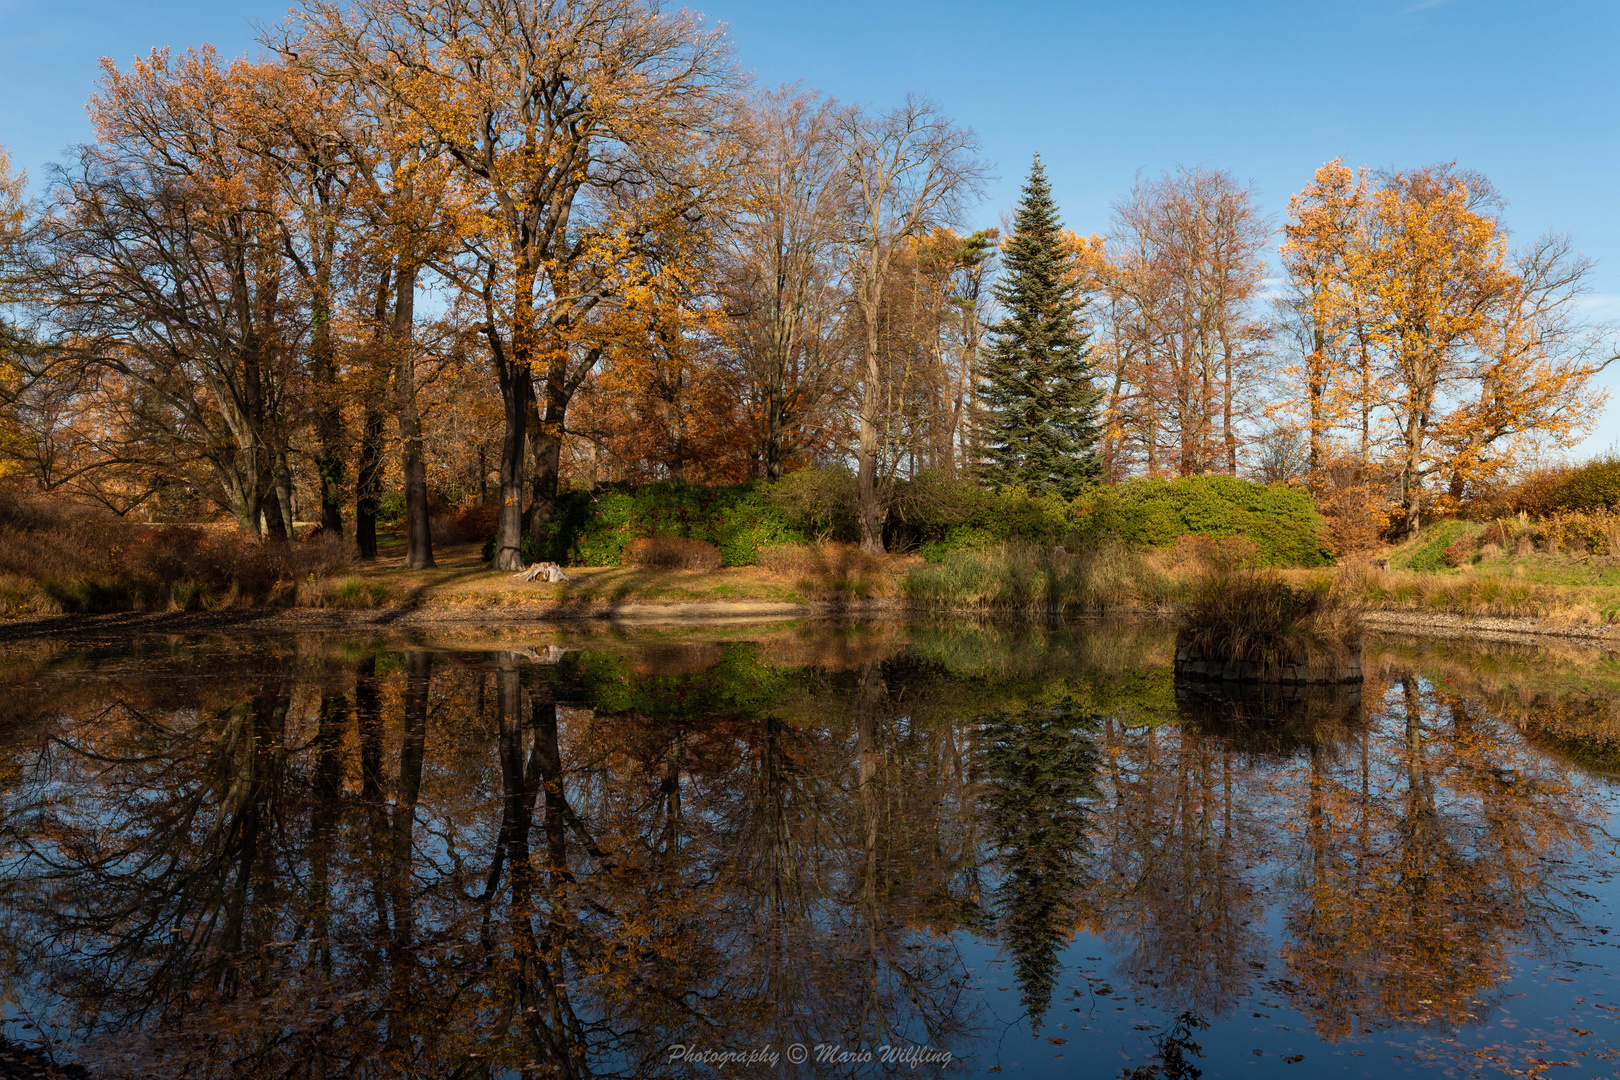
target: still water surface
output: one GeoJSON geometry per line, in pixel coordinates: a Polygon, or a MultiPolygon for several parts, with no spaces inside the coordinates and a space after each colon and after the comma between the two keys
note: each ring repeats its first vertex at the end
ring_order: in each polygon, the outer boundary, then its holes
{"type": "Polygon", "coordinates": [[[1620,922],[1616,922],[1620,664],[1602,657],[1372,643],[1361,693],[1230,703],[1176,691],[1164,628],[1108,624],[1053,631],[939,627],[787,627],[411,641],[323,635],[159,637],[7,646],[0,670],[0,984],[8,1051],[83,1065],[92,1077],[1036,1076],[1040,1077],[1611,1076],[1620,1071],[1620,922]]]}

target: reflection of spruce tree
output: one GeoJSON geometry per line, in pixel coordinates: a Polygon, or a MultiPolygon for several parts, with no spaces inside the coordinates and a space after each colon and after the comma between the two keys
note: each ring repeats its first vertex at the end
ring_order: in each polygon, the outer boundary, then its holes
{"type": "Polygon", "coordinates": [[[1067,698],[1060,706],[1012,715],[994,714],[983,721],[988,779],[985,797],[987,827],[1003,873],[995,896],[1004,939],[1012,955],[1023,1004],[1036,1031],[1049,1003],[1058,968],[1058,954],[1077,917],[1076,902],[1082,886],[1090,809],[1085,801],[1095,796],[1099,754],[1089,734],[1098,727],[1098,717],[1081,712],[1067,698]]]}

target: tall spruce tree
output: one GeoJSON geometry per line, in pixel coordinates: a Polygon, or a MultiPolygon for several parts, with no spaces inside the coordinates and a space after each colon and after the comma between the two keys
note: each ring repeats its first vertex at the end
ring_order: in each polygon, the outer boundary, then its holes
{"type": "Polygon", "coordinates": [[[1099,394],[1093,387],[1088,335],[1069,268],[1075,256],[1064,242],[1049,183],[1037,153],[1014,218],[1014,229],[1004,253],[1005,273],[995,292],[1007,315],[991,329],[992,343],[981,365],[981,396],[991,411],[982,442],[981,476],[990,486],[1023,488],[1034,494],[1055,492],[1069,499],[1098,478],[1101,464],[1097,455],[1099,394]]]}

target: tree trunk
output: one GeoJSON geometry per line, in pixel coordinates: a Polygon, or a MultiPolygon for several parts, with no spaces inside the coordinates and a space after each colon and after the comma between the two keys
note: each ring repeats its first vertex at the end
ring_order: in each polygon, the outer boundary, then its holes
{"type": "Polygon", "coordinates": [[[1319,473],[1324,464],[1324,451],[1326,432],[1325,399],[1327,378],[1326,335],[1323,316],[1318,311],[1313,314],[1313,349],[1308,361],[1309,439],[1309,468],[1312,483],[1317,486],[1322,482],[1319,473]]]}
{"type": "Polygon", "coordinates": [[[532,454],[533,474],[532,499],[529,510],[529,534],[538,538],[544,534],[554,512],[560,484],[560,456],[564,418],[568,402],[553,389],[552,380],[547,379],[547,399],[543,416],[539,414],[538,401],[535,405],[537,420],[532,454]]]}
{"type": "Polygon", "coordinates": [[[785,410],[781,388],[773,386],[767,390],[765,411],[764,466],[765,479],[774,482],[780,480],[784,472],[786,452],[785,410]]]}
{"type": "Polygon", "coordinates": [[[330,283],[326,283],[319,287],[314,305],[310,355],[313,380],[321,396],[315,425],[318,449],[315,463],[320,487],[321,510],[320,527],[323,532],[340,536],[342,532],[342,491],[344,472],[342,453],[343,431],[342,405],[337,386],[330,323],[329,291],[330,283]]]}
{"type": "Polygon", "coordinates": [[[434,568],[428,501],[428,493],[420,418],[416,396],[414,343],[412,336],[414,317],[414,294],[417,272],[415,267],[402,264],[399,269],[390,344],[395,353],[395,388],[398,426],[401,443],[407,549],[405,564],[410,569],[434,568]]]}
{"type": "Polygon", "coordinates": [[[1236,437],[1233,425],[1233,363],[1232,348],[1224,331],[1221,335],[1223,351],[1223,437],[1226,450],[1228,474],[1236,477],[1237,471],[1236,437]]]}
{"type": "Polygon", "coordinates": [[[883,537],[883,510],[877,493],[877,464],[878,442],[877,415],[880,377],[878,359],[876,312],[868,313],[868,334],[866,368],[860,411],[858,484],[862,550],[880,555],[885,552],[883,537]]]}
{"type": "Polygon", "coordinates": [[[264,535],[273,542],[284,542],[289,538],[273,467],[268,460],[270,453],[262,444],[257,451],[260,459],[259,474],[257,483],[259,506],[259,511],[255,518],[262,518],[264,535]]]}
{"type": "Polygon", "coordinates": [[[1415,535],[1420,527],[1421,481],[1423,427],[1417,416],[1409,420],[1406,435],[1406,458],[1403,464],[1402,491],[1404,517],[1403,534],[1408,537],[1415,535]]]}
{"type": "Polygon", "coordinates": [[[279,449],[275,452],[273,470],[276,501],[285,530],[285,538],[290,538],[294,535],[296,519],[296,510],[293,497],[293,484],[290,469],[284,449],[279,449]]]}
{"type": "Polygon", "coordinates": [[[527,367],[504,366],[500,379],[503,403],[504,428],[499,467],[499,489],[500,503],[493,561],[494,569],[519,570],[523,568],[521,552],[524,454],[532,388],[527,367]]]}
{"type": "Polygon", "coordinates": [[[356,537],[360,558],[369,560],[377,557],[376,517],[382,468],[383,413],[376,407],[374,396],[368,394],[362,429],[356,480],[356,537]]]}

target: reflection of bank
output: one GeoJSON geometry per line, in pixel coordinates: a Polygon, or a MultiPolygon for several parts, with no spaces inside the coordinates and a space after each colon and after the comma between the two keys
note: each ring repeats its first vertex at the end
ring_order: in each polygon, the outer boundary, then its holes
{"type": "Polygon", "coordinates": [[[1305,747],[1338,744],[1362,729],[1362,682],[1326,683],[1237,683],[1178,678],[1175,683],[1175,698],[1180,718],[1201,732],[1226,739],[1239,749],[1254,752],[1286,754],[1305,747]]]}

